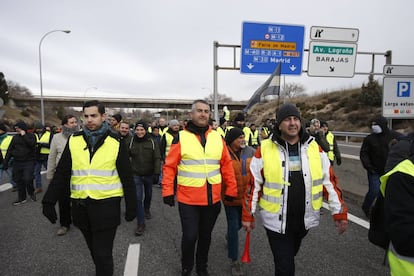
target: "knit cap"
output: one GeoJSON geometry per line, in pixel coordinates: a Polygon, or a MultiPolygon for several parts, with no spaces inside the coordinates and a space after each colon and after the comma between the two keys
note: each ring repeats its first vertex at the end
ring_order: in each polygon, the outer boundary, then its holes
{"type": "Polygon", "coordinates": [[[27,131],[27,126],[25,122],[21,121],[20,121],[16,123],[14,127],[15,128],[17,127],[25,131],[27,131]]]}
{"type": "Polygon", "coordinates": [[[111,117],[113,118],[119,123],[122,119],[122,115],[118,113],[119,114],[115,114],[111,117]]]}
{"type": "Polygon", "coordinates": [[[145,122],[141,120],[142,121],[138,121],[135,125],[135,130],[137,127],[141,127],[144,128],[147,132],[148,130],[148,126],[145,122]]]}
{"type": "Polygon", "coordinates": [[[172,126],[179,125],[179,121],[175,119],[173,119],[169,121],[169,126],[172,126]]]}
{"type": "Polygon", "coordinates": [[[226,133],[225,138],[226,144],[229,145],[235,140],[241,136],[242,135],[244,135],[244,133],[241,129],[237,127],[233,127],[226,133]]]}
{"type": "Polygon", "coordinates": [[[278,124],[279,124],[286,118],[290,116],[294,116],[300,119],[301,119],[300,113],[296,106],[292,104],[288,103],[289,104],[284,104],[281,106],[279,108],[277,112],[276,119],[278,124]]]}

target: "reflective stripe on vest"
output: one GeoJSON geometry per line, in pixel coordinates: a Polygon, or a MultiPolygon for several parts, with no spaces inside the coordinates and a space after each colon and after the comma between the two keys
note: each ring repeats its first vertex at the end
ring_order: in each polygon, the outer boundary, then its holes
{"type": "MultiPolygon", "coordinates": [[[[290,186],[290,183],[283,180],[283,170],[279,153],[279,151],[275,143],[270,140],[264,140],[261,146],[261,153],[263,161],[263,170],[265,182],[263,186],[263,193],[259,202],[260,207],[269,212],[274,213],[279,212],[283,200],[281,196],[284,185],[290,186]]],[[[312,181],[312,186],[311,190],[312,194],[312,205],[314,210],[319,210],[322,206],[323,180],[322,165],[320,157],[319,148],[315,141],[309,145],[307,153],[310,165],[310,169],[312,181]]]]}
{"type": "Polygon", "coordinates": [[[328,157],[330,161],[334,161],[334,136],[332,132],[330,131],[329,130],[326,136],[326,139],[329,144],[329,148],[328,157]]]}
{"type": "Polygon", "coordinates": [[[387,255],[391,271],[391,275],[402,275],[406,276],[410,275],[414,275],[414,258],[412,257],[403,256],[397,253],[395,249],[392,244],[391,242],[389,248],[387,255]]]}
{"type": "Polygon", "coordinates": [[[68,141],[72,160],[71,192],[71,197],[77,199],[84,199],[88,197],[99,200],[100,199],[123,196],[123,190],[121,181],[116,168],[116,160],[118,156],[119,148],[119,141],[112,137],[107,136],[103,144],[98,149],[93,156],[92,161],[90,158],[90,154],[89,150],[84,150],[87,146],[86,142],[82,136],[71,136],[68,141]]]}
{"type": "MultiPolygon", "coordinates": [[[[49,131],[45,131],[41,137],[40,140],[38,134],[35,135],[38,143],[43,143],[50,144],[51,140],[50,142],[51,133],[49,131]]],[[[40,154],[48,154],[50,153],[50,149],[45,147],[42,147],[41,145],[40,154]]]]}
{"type": "Polygon", "coordinates": [[[194,187],[200,187],[204,185],[206,181],[210,184],[220,184],[222,180],[220,170],[220,164],[223,148],[222,138],[216,131],[209,131],[205,147],[204,149],[196,136],[185,130],[180,132],[181,158],[180,164],[178,165],[177,180],[179,185],[194,187]]]}
{"type": "Polygon", "coordinates": [[[7,135],[2,141],[0,147],[3,158],[4,159],[6,155],[8,149],[10,145],[12,138],[12,136],[11,135],[7,135]]]}
{"type": "Polygon", "coordinates": [[[170,150],[171,145],[174,138],[174,136],[167,132],[165,134],[166,145],[165,152],[165,156],[167,156],[170,150]]]}

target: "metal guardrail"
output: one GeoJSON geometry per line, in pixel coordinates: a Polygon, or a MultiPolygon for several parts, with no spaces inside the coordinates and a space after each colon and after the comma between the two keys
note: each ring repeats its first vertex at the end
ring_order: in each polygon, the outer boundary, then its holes
{"type": "Polygon", "coordinates": [[[348,143],[349,143],[349,138],[364,138],[370,134],[371,133],[359,132],[350,132],[336,131],[332,131],[332,133],[336,136],[341,137],[345,137],[345,142],[348,143]]]}

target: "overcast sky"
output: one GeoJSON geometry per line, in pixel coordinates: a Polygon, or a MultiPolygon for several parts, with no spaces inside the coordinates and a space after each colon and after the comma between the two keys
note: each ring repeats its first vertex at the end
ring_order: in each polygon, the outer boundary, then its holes
{"type": "MultiPolygon", "coordinates": [[[[414,1],[396,0],[392,1],[374,0],[320,1],[234,0],[152,0],[148,1],[128,0],[35,0],[3,0],[0,9],[0,71],[4,73],[6,78],[28,88],[36,95],[40,95],[39,72],[39,42],[43,35],[52,30],[71,30],[70,34],[59,32],[50,34],[43,40],[42,47],[43,95],[136,97],[149,98],[179,98],[193,99],[207,97],[213,89],[213,40],[225,44],[241,44],[243,21],[305,26],[304,48],[309,48],[309,31],[312,26],[323,26],[359,29],[358,51],[383,53],[387,50],[393,50],[393,64],[414,65],[413,36],[412,26],[414,1]]],[[[238,71],[220,71],[218,73],[218,92],[238,100],[247,100],[269,76],[262,74],[242,74],[238,71]]],[[[368,76],[356,76],[352,78],[334,78],[308,77],[305,72],[300,76],[286,76],[285,81],[303,84],[307,94],[361,86],[368,76]]],[[[219,66],[233,66],[232,51],[218,48],[219,66]]],[[[370,72],[371,57],[357,55],[356,71],[370,72]]],[[[382,72],[385,57],[376,57],[376,72],[382,72]]],[[[303,69],[307,69],[307,54],[303,55],[303,69]]],[[[237,66],[241,60],[238,53],[237,66]]],[[[382,77],[375,77],[382,82],[382,77]]]]}

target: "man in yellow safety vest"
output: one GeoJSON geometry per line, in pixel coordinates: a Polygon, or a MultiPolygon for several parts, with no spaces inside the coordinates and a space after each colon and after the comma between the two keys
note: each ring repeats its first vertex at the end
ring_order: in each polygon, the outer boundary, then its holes
{"type": "Polygon", "coordinates": [[[126,144],[120,141],[119,135],[112,132],[106,118],[105,108],[103,104],[97,101],[87,101],[83,107],[84,127],[82,131],[74,133],[69,138],[53,177],[42,201],[43,207],[43,213],[52,223],[56,223],[57,216],[55,206],[57,200],[70,195],[71,201],[73,224],[80,229],[85,239],[95,265],[96,275],[113,275],[114,266],[112,252],[114,240],[117,228],[120,223],[121,209],[120,203],[123,196],[126,204],[125,220],[132,221],[136,215],[137,196],[126,144]]]}

